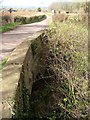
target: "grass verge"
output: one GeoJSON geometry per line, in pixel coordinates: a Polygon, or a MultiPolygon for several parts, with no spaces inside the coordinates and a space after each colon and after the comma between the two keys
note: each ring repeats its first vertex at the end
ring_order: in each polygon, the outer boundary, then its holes
{"type": "Polygon", "coordinates": [[[13,29],[22,23],[14,22],[16,23],[9,23],[5,25],[0,27],[0,34],[2,31],[2,33],[13,29]]]}

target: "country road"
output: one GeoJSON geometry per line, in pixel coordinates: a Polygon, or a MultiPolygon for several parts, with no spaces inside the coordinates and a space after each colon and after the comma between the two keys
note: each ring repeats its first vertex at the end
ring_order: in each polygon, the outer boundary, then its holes
{"type": "Polygon", "coordinates": [[[47,19],[40,22],[30,24],[20,25],[13,30],[3,33],[2,34],[2,42],[1,40],[2,44],[2,50],[0,50],[0,60],[3,60],[5,57],[6,56],[10,54],[17,46],[27,38],[30,36],[31,36],[37,32],[38,32],[45,29],[46,28],[47,28],[51,20],[51,17],[47,16],[47,19]]]}

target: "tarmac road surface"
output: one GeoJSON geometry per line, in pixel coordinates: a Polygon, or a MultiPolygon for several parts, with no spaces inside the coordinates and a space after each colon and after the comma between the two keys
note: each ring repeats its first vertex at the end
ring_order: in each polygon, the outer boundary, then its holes
{"type": "Polygon", "coordinates": [[[10,54],[11,54],[12,51],[22,42],[27,38],[30,36],[31,36],[37,32],[41,31],[42,30],[43,30],[48,27],[49,23],[50,23],[51,17],[47,16],[47,19],[44,20],[40,22],[30,24],[20,25],[13,30],[3,33],[2,34],[2,38],[0,42],[1,42],[2,48],[1,50],[0,48],[0,60],[3,60],[5,57],[6,56],[10,54]]]}

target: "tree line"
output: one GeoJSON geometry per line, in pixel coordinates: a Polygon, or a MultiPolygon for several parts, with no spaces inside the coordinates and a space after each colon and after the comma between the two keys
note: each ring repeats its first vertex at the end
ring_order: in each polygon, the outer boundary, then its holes
{"type": "Polygon", "coordinates": [[[57,10],[61,10],[65,11],[74,12],[76,10],[80,10],[81,9],[85,11],[86,13],[88,11],[90,4],[90,2],[85,3],[87,2],[53,2],[49,7],[50,10],[54,10],[52,9],[57,10]]]}

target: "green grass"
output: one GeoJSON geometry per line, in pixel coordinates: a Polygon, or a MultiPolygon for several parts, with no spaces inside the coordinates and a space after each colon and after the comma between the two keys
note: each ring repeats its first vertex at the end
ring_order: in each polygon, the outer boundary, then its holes
{"type": "Polygon", "coordinates": [[[13,29],[21,23],[14,22],[16,23],[9,23],[5,25],[0,27],[0,32],[2,32],[2,33],[13,29]]]}
{"type": "Polygon", "coordinates": [[[5,58],[0,64],[0,70],[2,70],[7,62],[8,60],[8,58],[5,58]]]}

